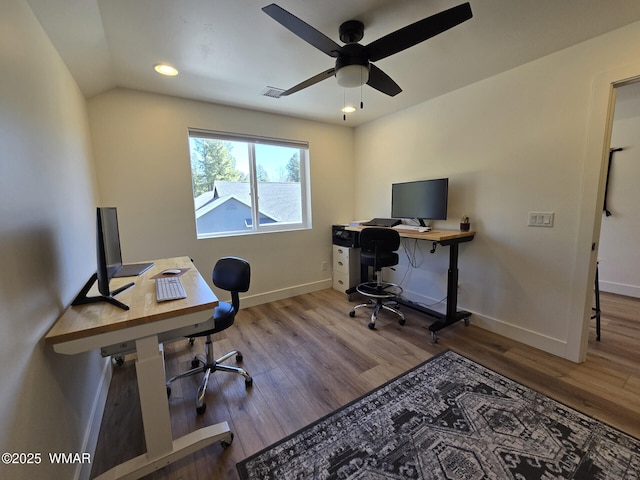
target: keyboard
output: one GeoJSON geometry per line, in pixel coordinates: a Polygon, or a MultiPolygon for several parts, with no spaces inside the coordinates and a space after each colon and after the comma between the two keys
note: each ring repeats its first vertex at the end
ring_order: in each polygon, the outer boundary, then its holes
{"type": "Polygon", "coordinates": [[[179,278],[175,277],[161,277],[156,279],[156,298],[157,302],[160,302],[178,299],[182,299],[187,297],[186,293],[179,278]]]}
{"type": "Polygon", "coordinates": [[[427,232],[431,231],[431,227],[426,226],[426,227],[421,226],[417,225],[409,225],[401,224],[393,227],[392,228],[396,230],[406,230],[413,231],[421,233],[423,232],[427,232]]]}
{"type": "Polygon", "coordinates": [[[398,219],[380,218],[375,218],[367,222],[362,223],[363,226],[369,226],[388,227],[392,227],[402,222],[398,219]]]}

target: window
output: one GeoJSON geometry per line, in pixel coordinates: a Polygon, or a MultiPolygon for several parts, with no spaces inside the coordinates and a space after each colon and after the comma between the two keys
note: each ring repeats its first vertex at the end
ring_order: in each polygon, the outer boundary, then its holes
{"type": "Polygon", "coordinates": [[[197,238],[311,228],[308,165],[308,143],[302,142],[197,130],[189,130],[190,157],[197,238]]]}

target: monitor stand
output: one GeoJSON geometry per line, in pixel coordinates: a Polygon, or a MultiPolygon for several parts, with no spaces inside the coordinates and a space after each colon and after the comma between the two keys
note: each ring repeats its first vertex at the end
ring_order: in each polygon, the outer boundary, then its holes
{"type": "Polygon", "coordinates": [[[129,306],[115,299],[114,296],[133,286],[135,282],[131,282],[109,293],[109,296],[101,295],[88,297],[87,294],[97,279],[97,273],[94,273],[70,305],[75,306],[100,302],[106,302],[111,304],[124,310],[129,310],[129,306]]]}

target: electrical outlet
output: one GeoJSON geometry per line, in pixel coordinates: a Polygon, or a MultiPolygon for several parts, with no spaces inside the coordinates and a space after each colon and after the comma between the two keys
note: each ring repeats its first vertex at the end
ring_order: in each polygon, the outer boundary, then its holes
{"type": "Polygon", "coordinates": [[[543,227],[553,227],[554,223],[554,212],[529,212],[528,217],[528,226],[543,227]]]}
{"type": "Polygon", "coordinates": [[[326,261],[324,261],[321,263],[321,267],[322,271],[327,271],[328,267],[328,265],[326,261]]]}

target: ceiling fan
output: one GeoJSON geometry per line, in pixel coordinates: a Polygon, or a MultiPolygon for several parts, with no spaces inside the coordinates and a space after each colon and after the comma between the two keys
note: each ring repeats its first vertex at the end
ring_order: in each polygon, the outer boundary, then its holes
{"type": "Polygon", "coordinates": [[[472,14],[470,3],[465,3],[416,22],[380,38],[365,46],[358,43],[364,36],[364,24],[357,20],[348,20],[339,26],[339,38],[345,45],[341,46],[302,20],[275,4],[268,5],[262,8],[264,12],[300,38],[331,57],[336,58],[335,67],[324,71],[302,82],[287,90],[279,92],[278,97],[292,94],[335,75],[339,85],[346,87],[356,87],[366,84],[381,92],[390,96],[394,96],[403,91],[388,75],[372,63],[390,56],[424,41],[441,33],[471,18],[472,14]]]}

